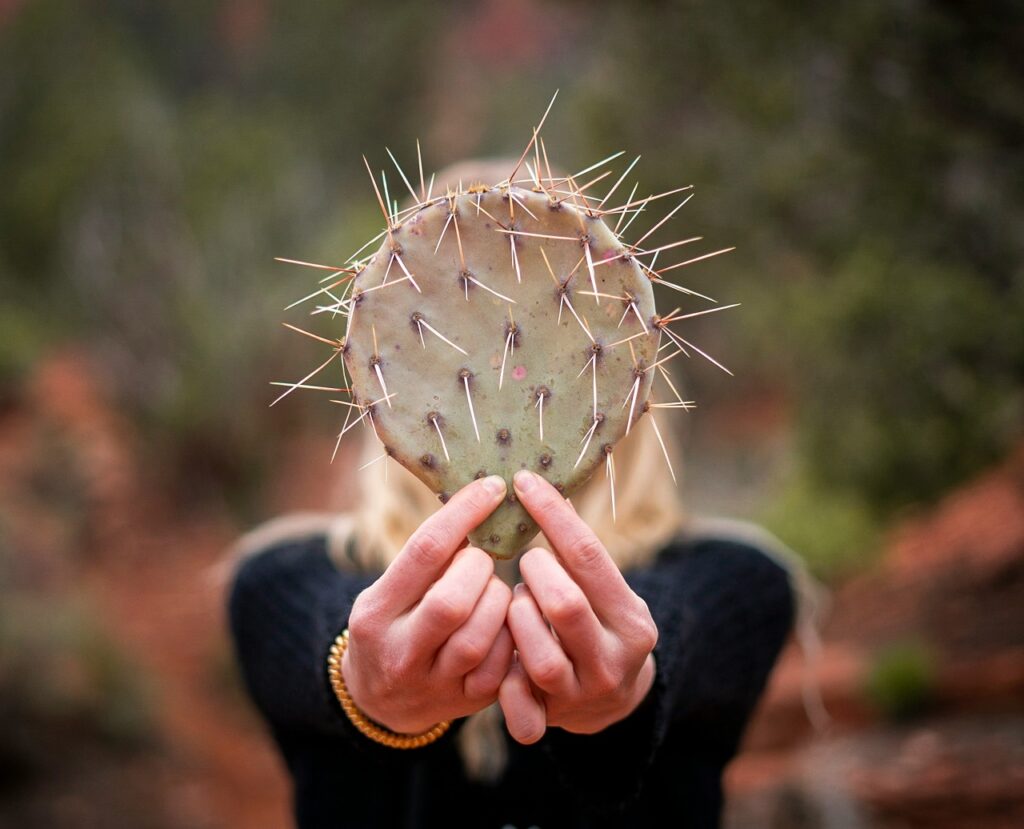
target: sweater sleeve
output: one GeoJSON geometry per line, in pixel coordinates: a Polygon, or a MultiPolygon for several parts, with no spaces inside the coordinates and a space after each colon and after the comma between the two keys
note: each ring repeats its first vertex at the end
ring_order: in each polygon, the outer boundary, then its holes
{"type": "MultiPolygon", "coordinates": [[[[329,560],[323,535],[269,546],[243,561],[234,574],[228,597],[228,622],[238,664],[250,696],[275,733],[333,735],[341,738],[364,757],[389,764],[406,762],[432,749],[432,745],[413,752],[402,752],[374,743],[353,727],[335,697],[328,678],[326,660],[333,640],[346,627],[354,598],[377,578],[377,574],[342,572],[329,560]]],[[[454,728],[434,745],[451,738],[454,728]]]]}
{"type": "Polygon", "coordinates": [[[794,598],[785,569],[756,548],[733,541],[710,540],[668,547],[652,566],[625,573],[630,586],[647,602],[660,632],[655,650],[656,678],[649,695],[629,717],[594,735],[580,735],[553,728],[542,741],[569,790],[578,796],[580,809],[609,817],[636,799],[666,740],[678,737],[687,751],[702,764],[710,763],[720,772],[737,750],[741,735],[794,620],[794,598]]]}

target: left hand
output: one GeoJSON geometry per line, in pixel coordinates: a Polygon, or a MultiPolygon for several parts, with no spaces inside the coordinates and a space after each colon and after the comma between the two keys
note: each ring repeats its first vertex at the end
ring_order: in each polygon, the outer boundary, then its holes
{"type": "Polygon", "coordinates": [[[644,600],[632,591],[600,540],[552,485],[532,472],[520,471],[514,477],[516,495],[538,524],[558,556],[542,548],[531,549],[521,557],[520,568],[525,584],[517,585],[506,617],[518,654],[499,690],[499,699],[511,736],[522,744],[539,741],[548,726],[558,726],[573,733],[595,733],[628,716],[640,705],[652,686],[655,673],[653,651],[659,632],[644,600]]]}

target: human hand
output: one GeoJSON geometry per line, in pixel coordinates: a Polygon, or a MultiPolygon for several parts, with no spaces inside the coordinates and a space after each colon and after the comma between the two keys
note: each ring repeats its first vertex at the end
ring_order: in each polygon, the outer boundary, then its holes
{"type": "Polygon", "coordinates": [[[488,554],[475,547],[460,548],[469,532],[488,516],[506,495],[505,481],[497,475],[469,483],[417,529],[381,577],[357,597],[349,618],[349,644],[340,666],[353,701],[368,717],[398,733],[420,733],[438,722],[474,713],[493,702],[512,659],[513,643],[505,621],[511,597],[510,588],[494,575],[494,562],[488,554]]]}
{"type": "Polygon", "coordinates": [[[630,587],[598,538],[557,490],[541,477],[525,470],[515,474],[514,487],[520,502],[535,519],[558,556],[542,548],[531,549],[521,557],[520,570],[526,584],[516,585],[506,619],[519,654],[500,687],[499,698],[510,734],[522,744],[539,741],[550,724],[575,733],[595,733],[628,716],[646,698],[655,677],[653,650],[659,632],[646,604],[630,587]]]}

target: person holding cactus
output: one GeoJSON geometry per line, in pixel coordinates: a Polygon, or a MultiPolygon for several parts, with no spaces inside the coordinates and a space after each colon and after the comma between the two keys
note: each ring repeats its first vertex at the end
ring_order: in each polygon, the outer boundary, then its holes
{"type": "Polygon", "coordinates": [[[440,509],[423,486],[394,463],[387,486],[376,473],[363,493],[363,507],[350,516],[281,518],[243,539],[229,601],[231,630],[247,686],[266,720],[294,781],[294,810],[298,827],[572,827],[717,826],[722,805],[721,779],[792,624],[795,602],[790,573],[752,532],[686,521],[651,433],[637,429],[624,443],[617,472],[618,521],[611,523],[608,489],[593,479],[569,503],[539,476],[515,476],[514,492],[538,520],[548,543],[530,549],[515,563],[499,561],[464,543],[467,534],[506,493],[486,478],[469,484],[440,509]],[[451,726],[430,744],[404,750],[372,740],[345,714],[329,683],[325,662],[335,637],[347,627],[350,640],[341,665],[350,696],[366,718],[397,734],[419,734],[446,720],[451,726]]]}
{"type": "Polygon", "coordinates": [[[652,283],[662,279],[640,242],[624,246],[622,221],[638,201],[608,209],[573,178],[543,170],[534,130],[532,186],[510,174],[489,176],[479,165],[446,173],[436,199],[423,183],[406,210],[381,197],[387,227],[375,256],[332,274],[336,281],[322,290],[336,303],[317,308],[347,317],[346,337],[327,341],[345,366],[353,423],[365,422],[364,466],[372,466],[350,514],[281,518],[241,539],[232,562],[227,617],[242,675],[291,774],[298,827],[543,827],[717,827],[722,809],[722,778],[798,611],[801,574],[763,531],[733,522],[708,523],[687,516],[676,491],[674,440],[654,422],[655,408],[685,408],[662,364],[679,353],[702,352],[668,327],[687,315],[654,313],[652,283]],[[654,377],[663,377],[679,402],[652,403],[654,377]]]}

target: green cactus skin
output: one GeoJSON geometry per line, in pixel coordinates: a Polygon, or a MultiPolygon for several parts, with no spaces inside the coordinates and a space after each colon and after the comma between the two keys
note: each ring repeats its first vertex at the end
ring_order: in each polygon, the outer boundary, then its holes
{"type": "Polygon", "coordinates": [[[499,473],[509,484],[508,498],[469,538],[497,558],[511,558],[535,537],[537,524],[515,499],[511,478],[519,468],[537,471],[567,496],[588,479],[645,410],[661,339],[651,282],[605,222],[569,201],[521,187],[475,187],[427,202],[395,227],[352,282],[347,331],[342,352],[351,381],[353,401],[362,407],[387,452],[445,500],[473,478],[499,473]]]}

